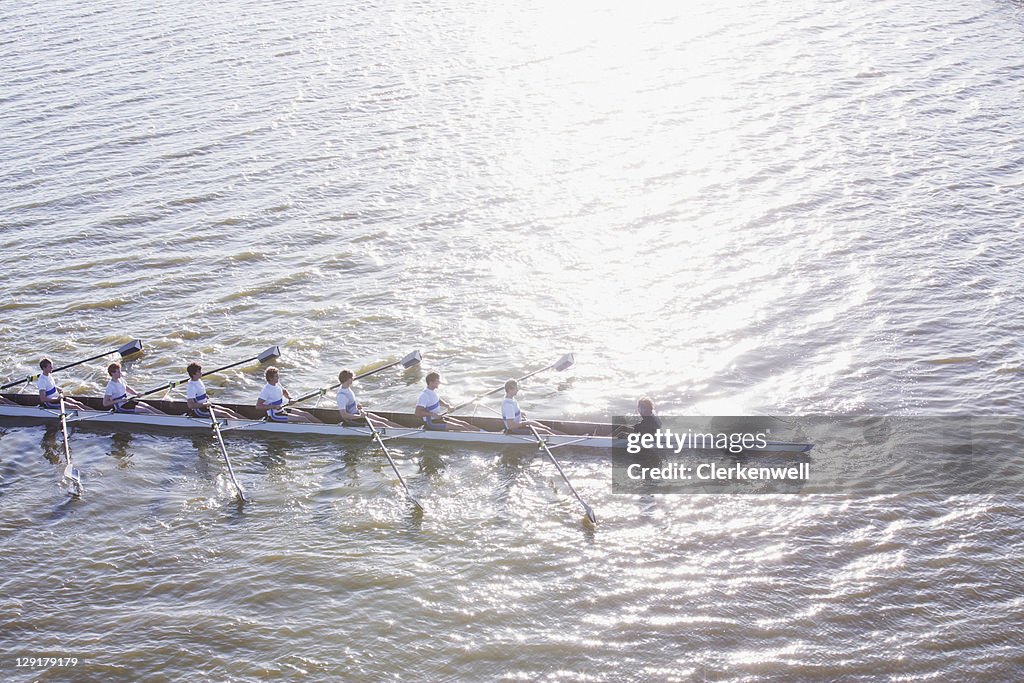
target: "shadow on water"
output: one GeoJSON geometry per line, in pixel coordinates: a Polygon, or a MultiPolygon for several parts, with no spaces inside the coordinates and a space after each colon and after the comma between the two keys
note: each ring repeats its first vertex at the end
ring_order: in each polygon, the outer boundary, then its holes
{"type": "Polygon", "coordinates": [[[234,526],[247,521],[245,513],[246,507],[254,504],[251,494],[246,492],[247,501],[241,500],[236,494],[230,503],[226,504],[223,508],[224,512],[223,521],[227,526],[234,526]]]}
{"type": "MultiPolygon", "coordinates": [[[[287,456],[290,444],[287,440],[280,438],[276,435],[266,435],[270,438],[265,438],[262,443],[262,450],[258,452],[252,457],[252,461],[262,466],[263,472],[267,474],[283,472],[286,468],[287,464],[287,456]]],[[[245,470],[248,472],[252,470],[245,470]]]]}
{"type": "Polygon", "coordinates": [[[7,461],[0,461],[0,495],[6,489],[14,485],[18,479],[17,475],[18,469],[14,462],[7,461]]]}
{"type": "MultiPolygon", "coordinates": [[[[12,486],[18,479],[17,475],[18,469],[16,464],[12,461],[0,459],[0,496],[5,489],[12,486]]],[[[8,433],[0,428],[0,441],[8,433]]]]}
{"type": "Polygon", "coordinates": [[[491,497],[496,507],[495,518],[506,521],[516,515],[516,510],[512,507],[512,493],[520,480],[526,479],[532,487],[536,487],[537,483],[530,471],[530,465],[535,462],[536,456],[534,452],[524,452],[521,447],[504,448],[500,454],[494,492],[491,497]]]}
{"type": "MultiPolygon", "coordinates": [[[[171,455],[167,460],[169,467],[165,470],[162,478],[157,485],[156,497],[147,506],[152,515],[158,518],[162,517],[169,504],[174,503],[174,509],[178,506],[173,500],[171,493],[175,486],[182,478],[186,470],[186,463],[183,457],[171,455]]],[[[125,434],[126,439],[118,443],[116,448],[128,451],[133,438],[131,434],[125,434]]],[[[168,449],[168,453],[175,453],[177,449],[168,449]]],[[[114,455],[114,446],[110,455],[114,455]]]]}
{"type": "Polygon", "coordinates": [[[419,472],[430,477],[434,477],[440,475],[447,467],[447,462],[444,456],[451,455],[451,449],[425,448],[421,454],[419,465],[419,472]]]}
{"type": "Polygon", "coordinates": [[[403,494],[403,505],[405,505],[406,513],[402,518],[404,530],[412,532],[421,532],[425,515],[429,514],[427,510],[406,499],[403,494]]]}
{"type": "Polygon", "coordinates": [[[194,435],[191,439],[192,445],[198,455],[196,466],[197,472],[205,479],[211,479],[217,476],[213,473],[211,462],[221,460],[221,454],[212,435],[194,435]]]}
{"type": "Polygon", "coordinates": [[[111,435],[111,445],[109,455],[117,461],[116,467],[120,470],[125,470],[131,468],[133,464],[132,455],[130,448],[132,440],[131,434],[123,432],[116,432],[111,435]]]}
{"type": "Polygon", "coordinates": [[[65,486],[61,485],[61,489],[65,495],[64,499],[59,503],[47,517],[47,522],[52,525],[60,522],[67,518],[74,510],[75,506],[82,502],[82,498],[71,494],[65,486]]]}
{"type": "Polygon", "coordinates": [[[64,457],[63,446],[63,436],[59,427],[55,427],[51,425],[46,425],[41,441],[41,446],[43,455],[52,465],[59,465],[64,457]]]}

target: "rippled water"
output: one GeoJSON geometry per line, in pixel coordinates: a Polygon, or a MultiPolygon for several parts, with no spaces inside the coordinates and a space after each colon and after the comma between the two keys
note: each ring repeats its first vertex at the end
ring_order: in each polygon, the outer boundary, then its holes
{"type": "MultiPolygon", "coordinates": [[[[598,3],[432,3],[11,3],[0,6],[0,249],[6,268],[0,296],[0,366],[6,379],[30,374],[41,354],[72,361],[141,337],[148,351],[130,367],[130,382],[142,390],[179,377],[188,359],[223,365],[280,343],[283,384],[301,393],[330,382],[341,365],[358,367],[420,348],[455,401],[575,351],[577,367],[531,380],[521,401],[536,415],[607,420],[650,393],[664,414],[1020,415],[1023,140],[1024,8],[1017,2],[598,3]]],[[[385,461],[367,444],[228,438],[235,469],[254,501],[238,510],[210,438],[76,431],[71,442],[88,490],[74,501],[60,488],[59,443],[42,428],[0,426],[0,638],[5,678],[38,679],[652,680],[869,679],[1013,680],[1022,676],[1021,505],[1016,496],[614,496],[607,456],[562,452],[563,468],[600,517],[595,532],[581,527],[579,508],[548,463],[517,449],[397,447],[399,465],[426,511],[413,515],[385,461]],[[78,656],[74,670],[17,668],[16,657],[78,656]]],[[[410,409],[422,377],[386,373],[360,386],[360,396],[377,408],[410,409]]],[[[253,365],[207,382],[217,398],[252,401],[262,381],[253,365]]],[[[67,371],[62,383],[85,394],[102,390],[103,361],[67,371]]]]}

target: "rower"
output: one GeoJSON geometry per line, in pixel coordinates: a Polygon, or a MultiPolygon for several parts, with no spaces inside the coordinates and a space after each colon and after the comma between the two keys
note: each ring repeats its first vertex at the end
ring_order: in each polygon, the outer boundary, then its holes
{"type": "Polygon", "coordinates": [[[402,426],[399,424],[375,414],[364,411],[362,404],[358,403],[351,387],[355,378],[354,373],[348,369],[343,369],[339,372],[338,379],[340,386],[336,397],[341,423],[345,426],[366,426],[367,420],[372,420],[374,428],[388,427],[397,428],[402,426]]]}
{"type": "Polygon", "coordinates": [[[415,415],[423,420],[423,429],[430,431],[445,431],[452,427],[461,431],[484,431],[468,423],[454,418],[442,416],[441,407],[451,409],[451,404],[440,398],[436,391],[441,383],[440,375],[436,371],[428,373],[425,379],[426,387],[419,396],[415,409],[415,415]]]}
{"type": "Polygon", "coordinates": [[[283,408],[284,399],[292,400],[289,392],[279,385],[280,372],[275,366],[269,366],[265,372],[265,378],[267,383],[260,392],[256,405],[258,409],[266,411],[266,420],[272,422],[291,423],[319,423],[320,421],[308,412],[294,408],[288,409],[283,408]]]}
{"type": "Polygon", "coordinates": [[[632,427],[632,432],[640,434],[653,434],[663,426],[660,419],[655,413],[655,408],[652,399],[645,397],[638,400],[638,412],[641,418],[639,422],[632,427]]]}
{"type": "Polygon", "coordinates": [[[518,383],[515,379],[509,379],[505,384],[506,397],[503,401],[501,412],[506,434],[519,434],[532,435],[531,426],[540,434],[551,435],[555,432],[541,423],[533,420],[527,420],[525,414],[520,409],[516,396],[519,390],[518,383]]]}
{"type": "MultiPolygon", "coordinates": [[[[209,410],[211,402],[207,394],[205,386],[201,378],[203,374],[201,364],[197,362],[191,362],[186,369],[191,380],[186,384],[186,399],[188,407],[193,416],[207,420],[211,417],[209,410]]],[[[217,405],[217,414],[222,417],[233,419],[248,419],[233,410],[217,405]]]]}
{"type": "Polygon", "coordinates": [[[128,398],[129,394],[137,396],[138,392],[133,388],[126,384],[122,376],[122,370],[120,362],[113,362],[108,366],[107,371],[111,378],[107,385],[103,399],[103,407],[109,409],[116,413],[162,415],[167,415],[143,402],[136,402],[134,406],[128,407],[127,404],[133,400],[128,398]]]}
{"type": "MultiPolygon", "coordinates": [[[[53,368],[52,361],[48,358],[43,358],[38,365],[42,371],[37,382],[37,387],[39,391],[39,407],[43,409],[60,410],[59,398],[64,395],[63,390],[55,384],[51,375],[53,368]]],[[[88,410],[85,405],[69,397],[64,396],[64,403],[67,408],[78,410],[88,410]]]]}

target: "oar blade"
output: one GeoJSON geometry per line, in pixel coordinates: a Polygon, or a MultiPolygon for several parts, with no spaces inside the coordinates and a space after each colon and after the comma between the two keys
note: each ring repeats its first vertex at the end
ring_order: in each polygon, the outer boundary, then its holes
{"type": "Polygon", "coordinates": [[[575,360],[573,353],[567,353],[560,358],[552,367],[555,371],[563,371],[574,365],[575,360]]]}
{"type": "Polygon", "coordinates": [[[416,350],[404,357],[400,362],[404,369],[409,369],[420,364],[422,357],[419,350],[416,350]]]}
{"type": "Polygon", "coordinates": [[[275,345],[267,349],[258,356],[257,359],[260,363],[265,363],[281,356],[281,352],[279,346],[275,345]]]}
{"type": "Polygon", "coordinates": [[[64,478],[70,481],[72,486],[73,494],[77,496],[82,494],[83,489],[80,472],[78,467],[69,462],[63,473],[64,478]]]}
{"type": "Polygon", "coordinates": [[[589,521],[590,525],[596,525],[597,523],[596,515],[591,507],[584,502],[585,513],[586,511],[586,519],[589,521]]]}
{"type": "Polygon", "coordinates": [[[136,339],[120,347],[117,352],[122,358],[126,358],[135,354],[143,352],[143,345],[140,339],[136,339]]]}

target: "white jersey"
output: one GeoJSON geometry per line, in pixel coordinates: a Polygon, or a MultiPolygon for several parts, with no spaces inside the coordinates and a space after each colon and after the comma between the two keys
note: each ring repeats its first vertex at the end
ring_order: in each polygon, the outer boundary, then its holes
{"type": "Polygon", "coordinates": [[[108,397],[118,403],[124,402],[127,396],[127,387],[126,382],[112,379],[108,383],[105,392],[105,397],[108,397]]]}
{"type": "Polygon", "coordinates": [[[275,385],[267,383],[261,391],[258,398],[268,405],[275,409],[281,409],[284,400],[283,389],[279,384],[275,385]]]}
{"type": "Polygon", "coordinates": [[[351,388],[340,388],[337,394],[337,404],[340,412],[346,412],[353,415],[358,414],[358,404],[355,395],[351,388]]]}
{"type": "Polygon", "coordinates": [[[439,415],[441,412],[441,405],[439,395],[433,390],[427,388],[422,391],[416,405],[424,407],[429,412],[435,415],[439,415]]]}
{"type": "Polygon", "coordinates": [[[507,429],[512,427],[515,422],[521,422],[521,411],[517,399],[513,397],[506,397],[503,401],[501,410],[502,418],[507,429]]]}
{"type": "Polygon", "coordinates": [[[58,401],[58,390],[50,375],[41,374],[37,382],[37,389],[44,392],[45,392],[45,401],[52,403],[58,401]]]}
{"type": "Polygon", "coordinates": [[[190,399],[200,404],[208,403],[208,398],[204,384],[200,378],[196,380],[190,380],[186,386],[186,399],[190,399]]]}

